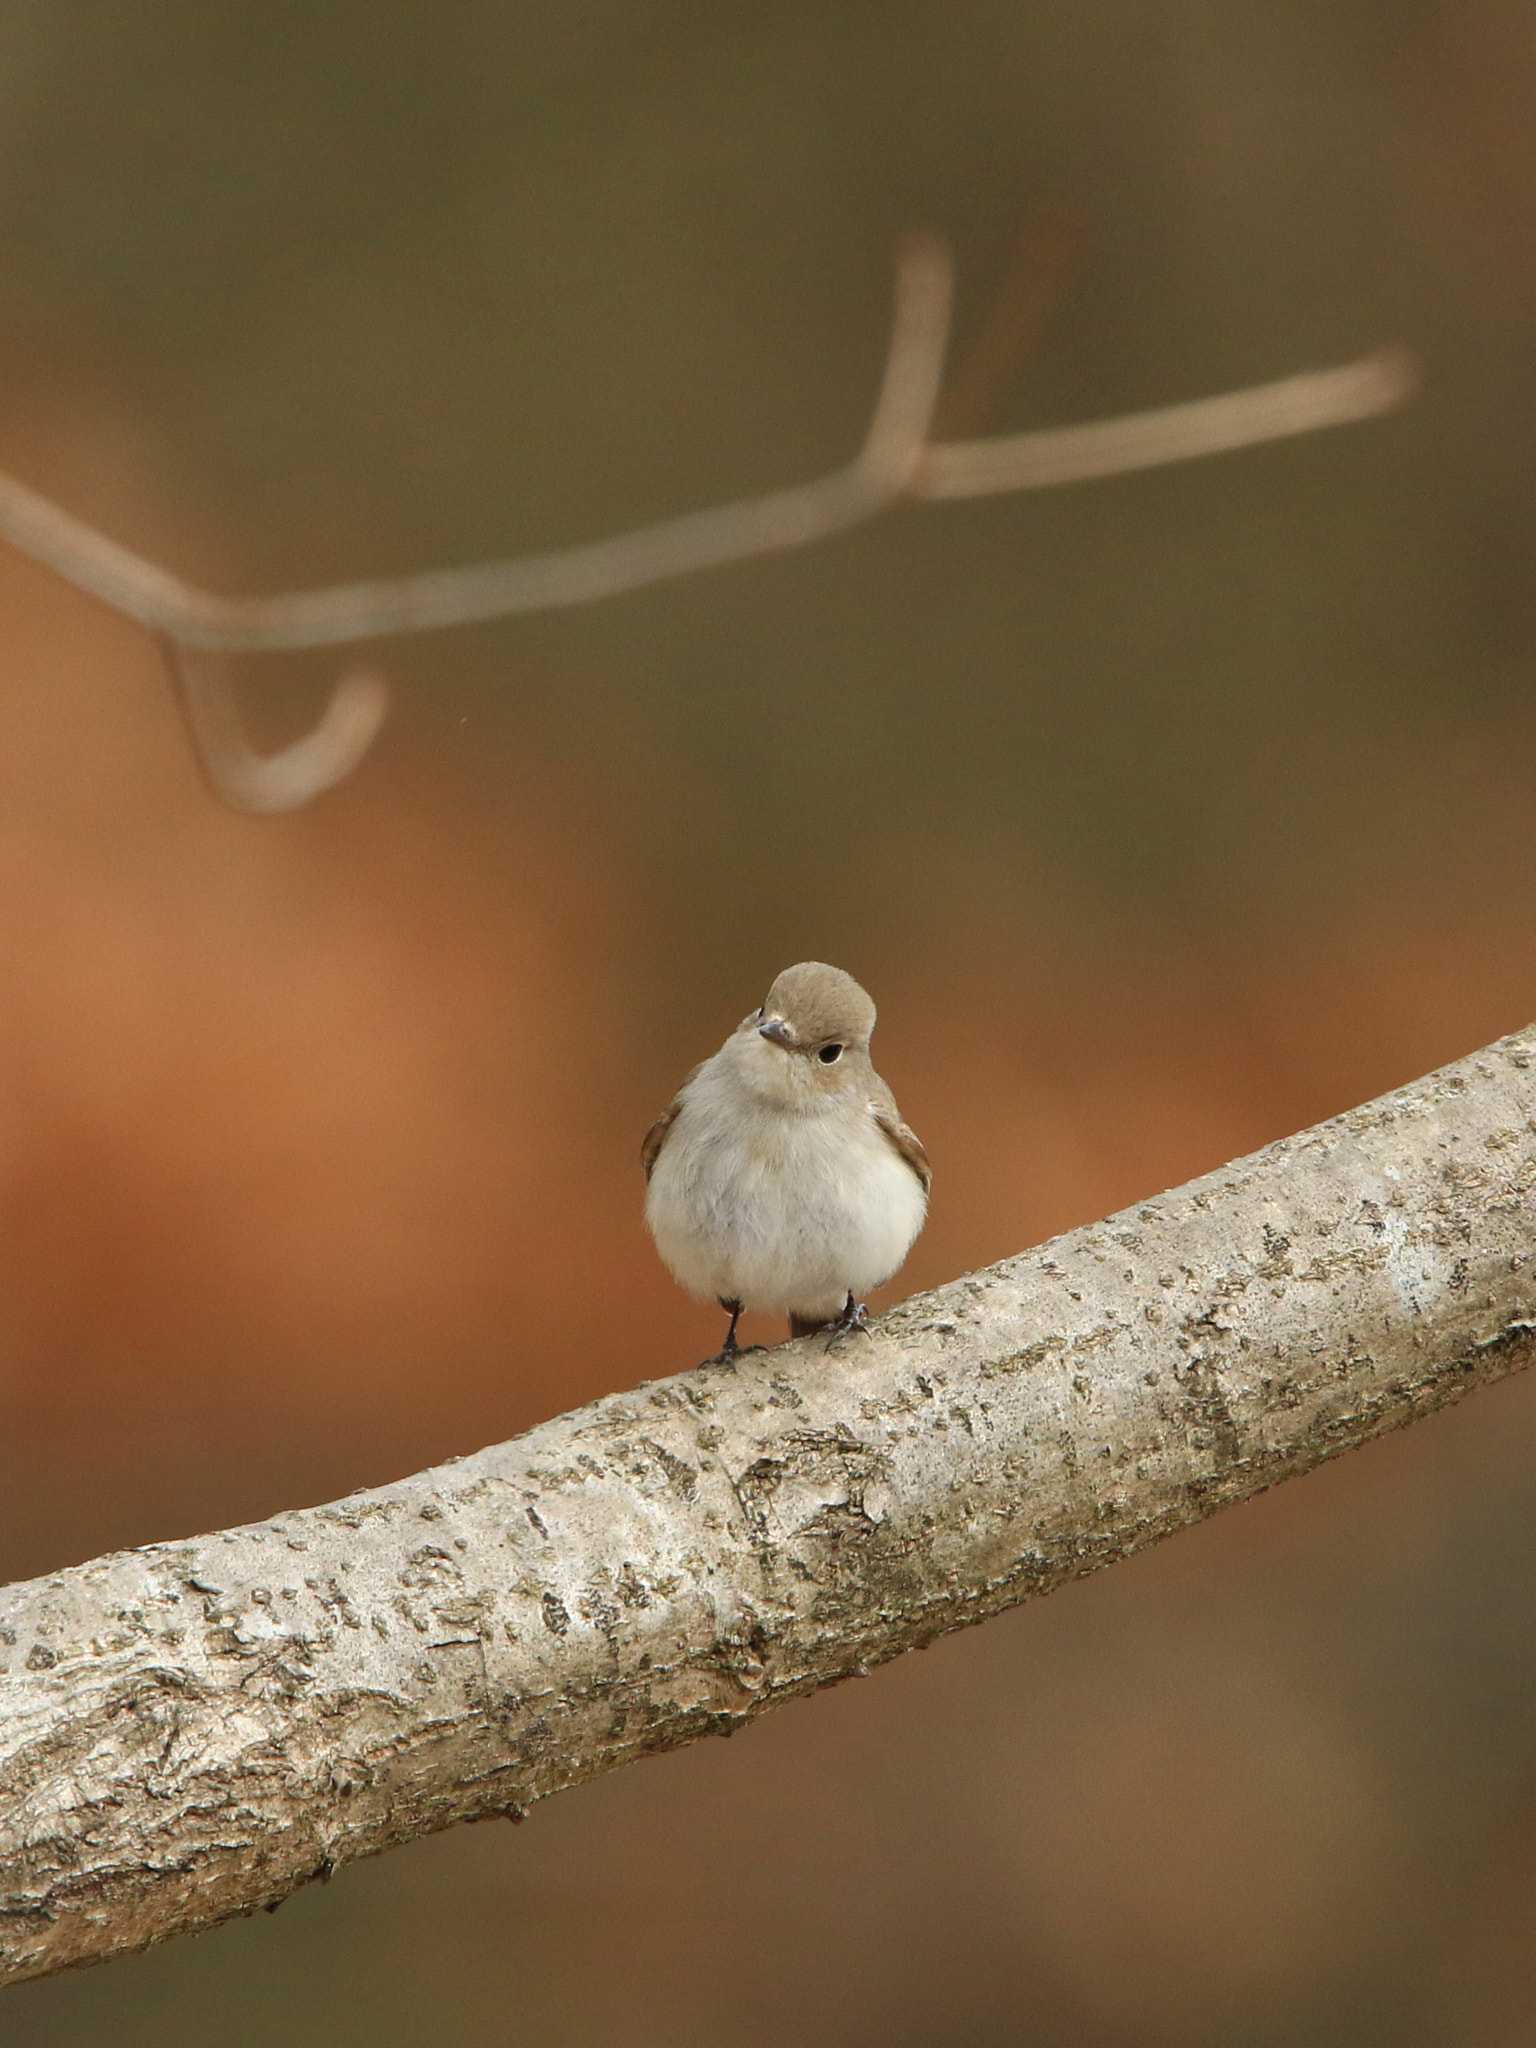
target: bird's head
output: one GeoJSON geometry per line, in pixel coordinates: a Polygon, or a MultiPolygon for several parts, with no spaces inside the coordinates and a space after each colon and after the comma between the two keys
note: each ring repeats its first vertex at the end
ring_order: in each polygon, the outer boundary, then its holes
{"type": "Polygon", "coordinates": [[[823,1099],[843,1093],[857,1070],[867,1066],[868,1048],[876,1016],[875,1006],[863,988],[846,972],[820,962],[804,962],[788,968],[776,978],[761,1008],[742,1022],[741,1036],[750,1043],[755,1040],[761,1051],[752,1048],[752,1066],[759,1081],[775,1093],[801,1100],[823,1099]]]}

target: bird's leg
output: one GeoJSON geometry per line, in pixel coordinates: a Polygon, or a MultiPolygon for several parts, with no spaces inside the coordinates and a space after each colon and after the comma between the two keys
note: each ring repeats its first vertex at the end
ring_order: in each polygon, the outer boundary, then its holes
{"type": "Polygon", "coordinates": [[[847,1336],[854,1334],[860,1334],[868,1337],[866,1306],[856,1300],[854,1293],[850,1289],[843,1309],[838,1317],[825,1326],[828,1332],[827,1344],[825,1348],[829,1350],[847,1336]]]}
{"type": "Polygon", "coordinates": [[[738,1299],[720,1298],[720,1305],[730,1315],[730,1322],[726,1338],[721,1351],[713,1357],[705,1360],[703,1364],[732,1363],[738,1356],[765,1349],[762,1345],[739,1346],[736,1339],[737,1326],[743,1310],[743,1303],[738,1299]]]}

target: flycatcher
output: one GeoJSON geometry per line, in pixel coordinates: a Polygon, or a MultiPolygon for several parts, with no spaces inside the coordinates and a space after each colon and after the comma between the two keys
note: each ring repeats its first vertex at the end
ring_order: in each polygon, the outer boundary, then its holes
{"type": "Polygon", "coordinates": [[[787,1311],[793,1337],[828,1329],[833,1339],[863,1327],[866,1311],[859,1297],[895,1274],[924,1224],[931,1174],[924,1147],[900,1117],[892,1092],[873,1069],[868,1049],[877,1011],[864,989],[841,969],[811,961],[788,968],[776,978],[762,1007],[747,1016],[719,1051],[696,1068],[643,1141],[642,1159],[648,1182],[645,1218],[663,1261],[681,1285],[698,1298],[714,1297],[731,1318],[723,1349],[712,1364],[739,1356],[735,1330],[744,1309],[787,1311]]]}

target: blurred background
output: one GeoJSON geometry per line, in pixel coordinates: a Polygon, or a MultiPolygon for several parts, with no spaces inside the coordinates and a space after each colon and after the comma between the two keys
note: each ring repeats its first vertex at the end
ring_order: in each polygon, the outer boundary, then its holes
{"type": "MultiPolygon", "coordinates": [[[[821,473],[859,445],[885,349],[896,238],[922,224],[952,239],[959,282],[950,432],[1010,431],[1198,397],[1407,341],[1424,364],[1424,396],[1400,416],[1228,458],[1052,492],[902,512],[830,542],[573,611],[382,645],[398,709],[354,780],[287,820],[235,817],[201,788],[148,635],[0,549],[0,1576],[269,1514],[392,1478],[713,1350],[718,1320],[672,1288],[641,1230],[638,1138],[684,1074],[798,957],[845,964],[881,1004],[878,1060],[936,1163],[934,1217],[898,1288],[934,1283],[1162,1188],[1459,1056],[1536,1014],[1536,16],[1513,0],[980,0],[945,6],[670,0],[268,0],[14,0],[0,12],[0,465],[195,582],[250,594],[555,547],[821,473]]],[[[1117,1569],[758,1726],[563,1795],[519,1828],[466,1828],[342,1873],[256,1921],[4,1997],[5,2048],[388,2048],[400,2044],[1038,2048],[1510,2048],[1536,2040],[1536,1386],[1515,1381],[1117,1569]]],[[[271,743],[314,718],[335,657],[240,663],[251,725],[271,743]]]]}

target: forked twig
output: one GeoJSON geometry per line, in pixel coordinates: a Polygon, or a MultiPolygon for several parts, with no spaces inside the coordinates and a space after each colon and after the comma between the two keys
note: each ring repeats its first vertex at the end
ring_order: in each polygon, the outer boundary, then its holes
{"type": "Polygon", "coordinates": [[[0,472],[0,539],[162,636],[199,760],[216,791],[236,808],[265,813],[294,809],[350,773],[374,739],[387,710],[387,686],[375,670],[348,672],[316,730],[273,757],[254,752],[244,734],[229,677],[216,656],[342,644],[589,602],[715,565],[799,547],[869,519],[894,504],[1031,488],[1193,458],[1368,417],[1399,405],[1415,387],[1411,361],[1400,350],[1243,392],[1082,426],[947,444],[927,441],[943,371],[951,290],[950,254],[938,237],[909,237],[899,258],[894,326],[881,389],[865,444],[851,464],[817,481],[665,521],[589,544],[497,562],[261,598],[229,599],[199,590],[108,538],[16,480],[0,472]]]}
{"type": "Polygon", "coordinates": [[[923,457],[928,423],[942,374],[948,323],[951,265],[942,243],[924,235],[910,239],[899,262],[894,328],[882,386],[865,444],[851,465],[817,481],[658,523],[594,543],[503,561],[255,599],[227,599],[195,589],[111,541],[9,477],[0,475],[0,537],[114,607],[186,647],[233,653],[274,652],[343,643],[583,603],[719,563],[794,548],[865,520],[909,491],[923,457]]]}

